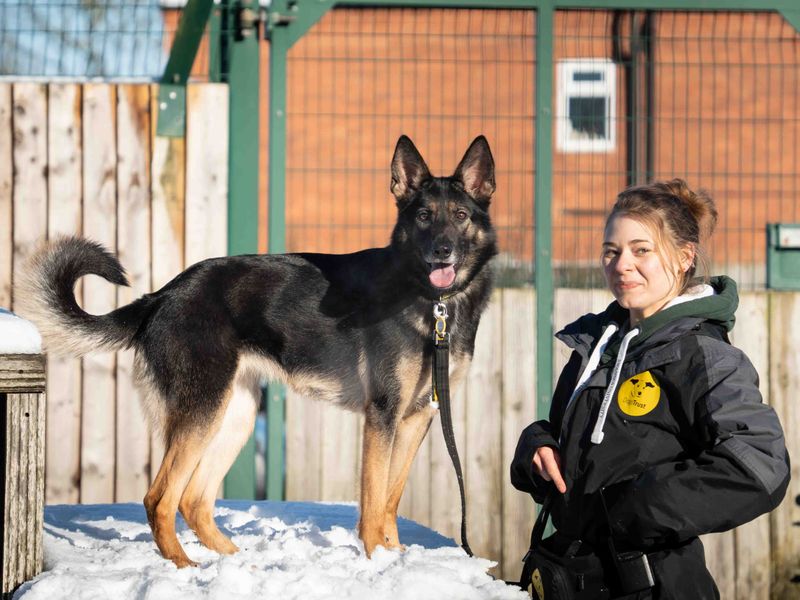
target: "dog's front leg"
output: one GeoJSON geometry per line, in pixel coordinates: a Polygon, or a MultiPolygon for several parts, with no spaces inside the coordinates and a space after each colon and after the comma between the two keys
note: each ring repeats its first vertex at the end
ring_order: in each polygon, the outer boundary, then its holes
{"type": "Polygon", "coordinates": [[[380,409],[371,404],[366,408],[363,445],[360,513],[359,536],[363,543],[367,556],[371,556],[376,546],[386,544],[384,527],[387,502],[390,463],[394,434],[394,420],[389,418],[384,409],[380,409]]]}
{"type": "Polygon", "coordinates": [[[389,484],[385,514],[384,531],[388,547],[395,548],[403,548],[399,540],[397,525],[397,511],[414,458],[430,426],[432,420],[437,411],[433,404],[428,405],[405,417],[398,424],[392,449],[389,476],[389,484]]]}

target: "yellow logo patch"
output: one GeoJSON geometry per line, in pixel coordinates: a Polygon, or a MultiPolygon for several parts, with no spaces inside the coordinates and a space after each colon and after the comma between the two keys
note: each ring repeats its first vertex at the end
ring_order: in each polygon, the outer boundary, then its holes
{"type": "MultiPolygon", "coordinates": [[[[533,571],[532,577],[532,586],[538,596],[539,600],[545,600],[545,596],[544,592],[543,583],[539,569],[538,568],[533,571]]],[[[530,592],[530,588],[528,591],[530,592]]]]}
{"type": "Polygon", "coordinates": [[[658,404],[660,397],[660,388],[648,370],[632,377],[621,384],[617,397],[619,408],[626,414],[632,416],[642,416],[652,411],[658,404]]]}

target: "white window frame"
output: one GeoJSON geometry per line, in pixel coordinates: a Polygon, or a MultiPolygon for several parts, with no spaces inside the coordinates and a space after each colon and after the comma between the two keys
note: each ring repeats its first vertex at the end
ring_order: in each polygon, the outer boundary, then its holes
{"type": "Polygon", "coordinates": [[[572,59],[559,61],[557,71],[558,82],[557,89],[557,146],[559,151],[566,153],[589,153],[612,152],[616,147],[616,110],[617,100],[616,77],[616,65],[610,59],[594,58],[572,59]],[[569,100],[576,97],[591,98],[604,98],[606,105],[606,136],[602,138],[591,138],[574,130],[571,123],[569,111],[569,100]],[[600,81],[574,81],[574,75],[579,72],[601,73],[600,81]]]}

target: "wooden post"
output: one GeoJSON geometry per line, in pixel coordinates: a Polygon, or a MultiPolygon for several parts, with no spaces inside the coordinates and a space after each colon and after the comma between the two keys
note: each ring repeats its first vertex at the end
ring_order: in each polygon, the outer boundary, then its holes
{"type": "Polygon", "coordinates": [[[43,565],[43,542],[45,418],[45,360],[43,354],[0,354],[0,426],[5,476],[2,492],[3,519],[2,532],[2,595],[5,599],[22,583],[41,572],[43,565]]]}

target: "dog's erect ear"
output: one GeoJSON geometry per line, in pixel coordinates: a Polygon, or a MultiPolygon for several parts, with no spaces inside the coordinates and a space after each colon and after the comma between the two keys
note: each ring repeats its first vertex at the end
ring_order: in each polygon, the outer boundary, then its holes
{"type": "Polygon", "coordinates": [[[399,139],[395,149],[391,167],[392,177],[390,188],[398,203],[402,204],[427,180],[432,177],[425,162],[411,140],[403,134],[399,139]]]}
{"type": "Polygon", "coordinates": [[[467,194],[481,205],[487,206],[495,189],[494,163],[487,139],[481,135],[473,141],[456,169],[453,177],[461,181],[467,194]]]}

